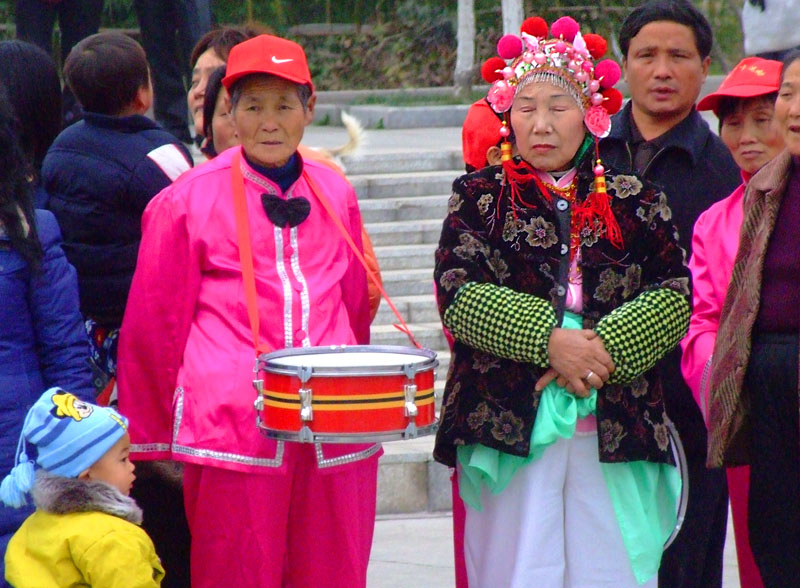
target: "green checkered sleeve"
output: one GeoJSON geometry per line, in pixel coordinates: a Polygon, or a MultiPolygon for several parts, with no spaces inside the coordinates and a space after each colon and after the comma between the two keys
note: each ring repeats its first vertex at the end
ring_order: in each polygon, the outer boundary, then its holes
{"type": "Polygon", "coordinates": [[[626,383],[631,381],[653,367],[657,361],[678,344],[687,331],[691,310],[687,297],[675,290],[668,288],[660,288],[644,292],[616,309],[599,321],[595,329],[601,338],[616,367],[608,383],[626,383]]]}
{"type": "Polygon", "coordinates": [[[530,362],[542,367],[549,366],[547,347],[552,330],[556,325],[556,318],[552,305],[544,299],[493,284],[472,282],[459,288],[454,301],[447,309],[444,315],[444,323],[456,339],[478,350],[500,357],[522,362],[530,362]]]}

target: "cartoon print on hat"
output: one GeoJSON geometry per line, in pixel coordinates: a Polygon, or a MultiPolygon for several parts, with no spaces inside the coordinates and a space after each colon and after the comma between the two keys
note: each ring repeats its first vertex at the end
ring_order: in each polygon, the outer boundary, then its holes
{"type": "Polygon", "coordinates": [[[92,406],[88,403],[82,401],[72,394],[66,392],[60,391],[52,396],[52,401],[54,406],[51,412],[56,418],[72,418],[76,421],[80,421],[84,418],[88,417],[92,414],[93,410],[92,406]]]}

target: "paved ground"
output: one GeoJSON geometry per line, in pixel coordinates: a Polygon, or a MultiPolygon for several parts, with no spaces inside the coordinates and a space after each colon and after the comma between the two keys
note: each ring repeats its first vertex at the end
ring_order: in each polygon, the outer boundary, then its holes
{"type": "MultiPolygon", "coordinates": [[[[382,130],[365,130],[365,140],[360,149],[359,153],[378,153],[426,150],[461,148],[461,127],[440,127],[427,129],[421,128],[382,130]]],[[[345,129],[340,126],[324,126],[310,125],[306,130],[303,140],[303,144],[314,147],[322,147],[331,148],[347,142],[347,135],[345,129]]]]}
{"type": "MultiPolygon", "coordinates": [[[[368,575],[368,588],[450,588],[454,586],[454,572],[452,538],[452,516],[382,517],[377,519],[368,575]]],[[[732,528],[729,518],[729,529],[724,558],[724,573],[723,588],[739,588],[732,528]]]]}

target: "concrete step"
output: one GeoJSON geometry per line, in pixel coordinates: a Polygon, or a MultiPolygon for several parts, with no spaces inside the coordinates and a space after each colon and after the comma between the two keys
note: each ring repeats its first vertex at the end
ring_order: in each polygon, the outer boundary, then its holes
{"type": "MultiPolygon", "coordinates": [[[[434,350],[443,350],[448,348],[447,342],[444,336],[440,322],[433,322],[429,323],[406,323],[419,344],[426,348],[434,350]]],[[[371,344],[378,345],[410,345],[409,338],[392,324],[380,325],[372,324],[370,331],[370,338],[371,344]]]]}
{"type": "MultiPolygon", "coordinates": [[[[405,321],[409,323],[424,323],[435,322],[440,319],[432,290],[430,294],[413,295],[393,297],[392,301],[395,305],[405,321]]],[[[382,300],[377,314],[372,324],[388,324],[397,322],[397,318],[386,301],[382,300]]]]}
{"type": "MultiPolygon", "coordinates": [[[[415,269],[423,269],[430,268],[433,272],[434,262],[434,253],[437,247],[437,242],[424,242],[405,245],[387,245],[375,246],[374,250],[378,260],[380,268],[384,270],[415,269]]],[[[399,221],[402,222],[410,222],[419,223],[423,221],[399,221]]]]}
{"type": "Polygon", "coordinates": [[[447,212],[448,195],[436,195],[434,196],[420,196],[408,198],[396,198],[366,199],[358,201],[364,223],[384,222],[427,219],[444,219],[447,212]]]}
{"type": "Polygon", "coordinates": [[[465,119],[469,104],[397,107],[384,105],[355,105],[327,104],[321,103],[314,108],[314,122],[321,124],[340,124],[341,114],[343,110],[357,118],[365,129],[405,129],[447,127],[461,127],[465,119]]]}
{"type": "Polygon", "coordinates": [[[369,198],[385,198],[438,195],[451,193],[453,181],[464,173],[459,170],[443,170],[414,173],[400,173],[347,175],[357,194],[360,201],[369,198]]]}
{"type": "Polygon", "coordinates": [[[411,173],[431,171],[456,170],[463,167],[462,152],[458,149],[437,150],[406,147],[390,153],[384,152],[371,152],[368,141],[364,146],[362,151],[340,157],[348,176],[363,174],[403,173],[411,173]]]}
{"type": "Polygon", "coordinates": [[[433,271],[429,269],[406,269],[402,270],[394,270],[382,271],[381,274],[385,290],[393,299],[400,296],[404,296],[426,294],[431,294],[434,288],[433,279],[433,271]]]}
{"type": "Polygon", "coordinates": [[[394,245],[431,244],[438,243],[442,227],[442,219],[421,219],[421,220],[372,223],[364,224],[374,247],[394,245]]]}
{"type": "Polygon", "coordinates": [[[377,511],[377,515],[446,511],[452,509],[450,469],[434,461],[432,455],[435,436],[430,435],[408,440],[388,442],[383,444],[384,454],[379,460],[377,511]]]}

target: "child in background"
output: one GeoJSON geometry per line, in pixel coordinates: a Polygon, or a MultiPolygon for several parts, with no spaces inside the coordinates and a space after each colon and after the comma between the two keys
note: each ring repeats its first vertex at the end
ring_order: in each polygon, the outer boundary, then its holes
{"type": "Polygon", "coordinates": [[[144,209],[154,196],[192,166],[190,154],[176,138],[144,115],[152,105],[153,95],[145,52],[137,42],[122,33],[102,33],[82,39],[71,51],[64,64],[65,79],[85,111],[84,119],[61,132],[48,151],[42,166],[42,184],[50,198],[48,207],[56,216],[64,237],[63,251],[78,273],[81,309],[92,344],[92,356],[98,389],[107,388],[116,371],[116,343],[136,262],[141,234],[141,219],[144,209]]]}
{"type": "Polygon", "coordinates": [[[43,393],[27,414],[17,450],[16,465],[0,486],[0,499],[9,506],[18,507],[26,503],[25,495],[30,492],[37,509],[11,539],[5,556],[6,580],[17,588],[59,588],[67,586],[91,586],[107,588],[147,588],[160,586],[164,572],[150,539],[140,527],[142,512],[128,494],[134,479],[134,465],[129,461],[130,439],[127,432],[127,420],[112,409],[87,403],[58,388],[52,388],[43,393]],[[34,463],[27,455],[26,442],[35,446],[40,469],[34,476],[34,463]]]}

